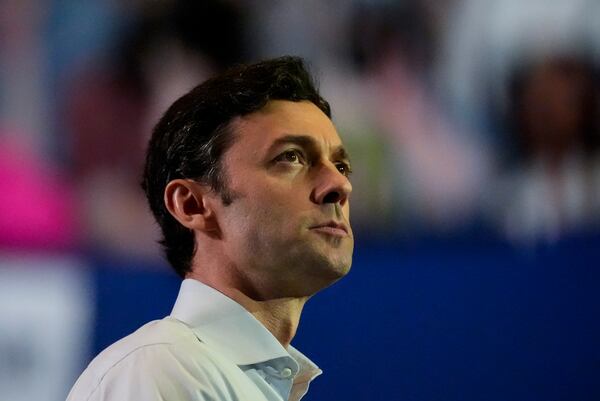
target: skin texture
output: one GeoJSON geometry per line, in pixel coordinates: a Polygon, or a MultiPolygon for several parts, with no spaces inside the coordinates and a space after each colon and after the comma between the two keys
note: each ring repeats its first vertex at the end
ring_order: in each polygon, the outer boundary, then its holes
{"type": "Polygon", "coordinates": [[[185,226],[195,231],[196,245],[192,271],[188,276],[210,285],[241,304],[266,326],[283,345],[287,346],[295,334],[304,304],[312,295],[343,277],[350,269],[354,241],[349,222],[349,196],[352,188],[347,176],[349,163],[338,134],[330,119],[311,102],[270,101],[262,110],[234,120],[232,126],[236,137],[232,146],[224,153],[223,160],[227,191],[232,197],[232,204],[224,204],[221,196],[202,184],[189,180],[173,180],[166,188],[165,201],[170,212],[185,226]]]}

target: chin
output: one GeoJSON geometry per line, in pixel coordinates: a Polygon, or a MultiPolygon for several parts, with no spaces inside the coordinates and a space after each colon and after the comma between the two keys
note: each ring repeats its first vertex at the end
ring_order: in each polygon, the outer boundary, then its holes
{"type": "Polygon", "coordinates": [[[289,273],[288,279],[293,280],[288,282],[290,288],[294,288],[294,294],[298,296],[311,296],[323,289],[328,287],[336,282],[348,274],[352,263],[353,243],[351,239],[346,239],[333,244],[329,241],[325,242],[297,242],[286,251],[284,265],[289,273]]]}
{"type": "Polygon", "coordinates": [[[340,241],[342,242],[337,243],[335,247],[326,247],[320,250],[321,256],[322,271],[330,271],[332,275],[340,278],[344,276],[349,272],[352,262],[353,246],[353,242],[340,241]]]}
{"type": "Polygon", "coordinates": [[[349,260],[341,261],[334,266],[332,270],[333,270],[334,275],[339,279],[345,276],[349,273],[351,266],[351,257],[349,260]]]}
{"type": "Polygon", "coordinates": [[[318,280],[314,281],[320,281],[319,289],[328,287],[347,275],[350,271],[352,260],[351,256],[346,256],[333,259],[329,258],[313,270],[318,280]]]}

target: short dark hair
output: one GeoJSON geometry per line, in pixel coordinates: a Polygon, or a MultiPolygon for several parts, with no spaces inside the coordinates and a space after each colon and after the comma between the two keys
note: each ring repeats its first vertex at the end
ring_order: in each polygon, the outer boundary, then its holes
{"type": "Polygon", "coordinates": [[[234,117],[246,115],[261,110],[270,100],[311,101],[331,119],[330,105],[320,95],[309,72],[301,58],[286,56],[257,63],[237,66],[199,85],[173,103],[155,126],[148,146],[142,184],[152,212],[161,228],[163,236],[161,242],[168,261],[181,277],[192,270],[191,262],[195,251],[194,232],[181,225],[169,212],[164,203],[164,191],[170,181],[180,178],[193,179],[208,185],[220,194],[225,204],[231,201],[227,196],[227,187],[221,164],[222,155],[233,143],[235,136],[230,123],[234,117]]]}

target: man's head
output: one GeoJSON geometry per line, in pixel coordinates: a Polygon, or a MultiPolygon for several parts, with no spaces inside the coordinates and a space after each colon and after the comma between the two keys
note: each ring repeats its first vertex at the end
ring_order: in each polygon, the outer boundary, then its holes
{"type": "MultiPolygon", "coordinates": [[[[329,105],[318,93],[301,60],[297,58],[285,57],[251,65],[237,67],[200,85],[174,103],[157,124],[149,145],[143,184],[152,210],[163,231],[163,242],[168,260],[182,277],[192,270],[192,260],[201,238],[216,242],[231,264],[244,269],[241,275],[283,264],[302,264],[302,268],[289,267],[310,274],[309,264],[314,265],[315,273],[320,275],[318,265],[325,264],[337,276],[343,275],[350,265],[353,241],[348,221],[348,197],[351,187],[347,177],[349,167],[346,153],[331,121],[329,105]],[[330,228],[316,227],[329,224],[330,228]]],[[[286,276],[285,270],[272,274],[286,276]]]]}

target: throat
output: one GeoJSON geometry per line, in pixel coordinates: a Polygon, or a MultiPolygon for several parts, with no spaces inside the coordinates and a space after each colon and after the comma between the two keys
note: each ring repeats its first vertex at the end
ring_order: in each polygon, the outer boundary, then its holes
{"type": "Polygon", "coordinates": [[[242,304],[256,319],[260,321],[271,334],[286,348],[288,347],[295,335],[298,328],[302,310],[307,298],[283,298],[259,302],[253,301],[247,305],[242,304]]]}

